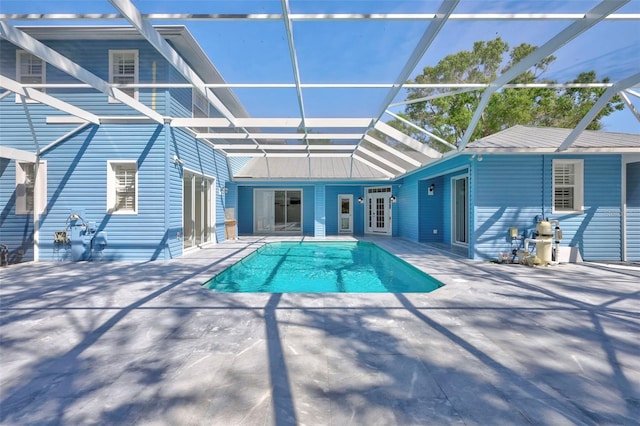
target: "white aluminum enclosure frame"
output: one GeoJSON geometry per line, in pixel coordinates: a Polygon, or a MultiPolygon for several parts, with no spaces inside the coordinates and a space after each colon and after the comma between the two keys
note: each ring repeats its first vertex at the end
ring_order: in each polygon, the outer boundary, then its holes
{"type": "MultiPolygon", "coordinates": [[[[640,72],[611,83],[553,83],[512,84],[513,79],[542,59],[556,52],[567,43],[602,22],[640,22],[640,13],[615,13],[631,0],[604,0],[582,13],[455,13],[462,0],[443,0],[434,13],[291,13],[291,0],[280,0],[281,13],[156,13],[152,10],[139,10],[131,0],[102,0],[114,9],[115,13],[42,14],[37,10],[22,14],[4,14],[0,7],[0,37],[60,68],[81,82],[76,84],[21,84],[5,75],[0,77],[0,87],[50,106],[71,116],[47,116],[47,123],[75,124],[81,126],[111,123],[170,123],[171,127],[183,128],[230,157],[334,157],[350,156],[352,162],[361,162],[393,180],[426,164],[397,148],[404,145],[434,161],[443,157],[442,153],[405,134],[382,121],[386,115],[398,120],[455,151],[461,151],[468,143],[492,94],[506,88],[546,87],[551,88],[592,87],[605,88],[605,92],[580,122],[558,150],[568,150],[579,135],[613,96],[620,94],[632,117],[640,122],[640,114],[628,96],[639,97],[640,72]],[[332,21],[423,21],[427,23],[425,31],[404,63],[398,64],[399,72],[394,82],[362,83],[354,76],[353,83],[335,82],[320,83],[304,81],[299,62],[299,55],[308,53],[295,44],[294,23],[305,21],[327,22],[332,21]],[[154,26],[166,21],[179,22],[271,21],[282,23],[291,67],[292,82],[231,83],[204,81],[154,26]],[[516,65],[488,84],[467,83],[459,84],[422,84],[406,83],[448,22],[471,22],[555,21],[569,23],[516,65]],[[33,21],[41,22],[116,23],[127,22],[165,58],[188,82],[183,84],[151,83],[128,85],[112,85],[71,61],[15,26],[14,22],[33,21]],[[460,141],[446,141],[431,132],[405,120],[391,110],[408,104],[444,96],[451,96],[473,90],[483,90],[482,99],[460,141]],[[372,88],[389,90],[375,112],[371,117],[341,117],[325,118],[309,116],[305,108],[304,90],[308,88],[320,89],[343,88],[372,88]],[[238,117],[212,89],[284,88],[295,89],[299,117],[238,117]],[[192,88],[205,96],[210,104],[220,112],[221,118],[195,118],[165,117],[123,92],[121,88],[166,88],[171,87],[192,88]],[[40,89],[88,86],[119,100],[141,115],[135,116],[99,116],[62,101],[40,89]],[[393,102],[400,91],[409,88],[448,88],[448,92],[404,102],[393,102]],[[372,136],[373,131],[381,132],[393,145],[372,136]],[[195,129],[204,127],[216,129],[214,133],[198,133],[195,129]]],[[[63,141],[64,137],[49,144],[45,149],[63,141]]],[[[69,131],[69,136],[84,127],[69,131]]]]}

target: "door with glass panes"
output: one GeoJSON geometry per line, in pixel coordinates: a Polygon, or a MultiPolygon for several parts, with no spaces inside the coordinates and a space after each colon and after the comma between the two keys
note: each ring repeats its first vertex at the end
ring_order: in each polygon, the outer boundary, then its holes
{"type": "Polygon", "coordinates": [[[339,225],[338,232],[341,233],[353,233],[353,194],[340,194],[338,197],[338,221],[339,225]]]}
{"type": "Polygon", "coordinates": [[[380,187],[376,188],[367,188],[365,203],[365,233],[376,234],[391,235],[391,187],[380,187]]]}
{"type": "Polygon", "coordinates": [[[215,229],[215,200],[212,193],[212,188],[215,188],[214,179],[187,171],[183,173],[183,247],[188,248],[214,241],[215,229]]]}

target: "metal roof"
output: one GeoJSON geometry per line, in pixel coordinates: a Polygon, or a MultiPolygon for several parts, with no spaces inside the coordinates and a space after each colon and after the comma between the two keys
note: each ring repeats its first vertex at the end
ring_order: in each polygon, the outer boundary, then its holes
{"type": "Polygon", "coordinates": [[[391,177],[366,164],[359,162],[354,162],[348,157],[321,158],[317,157],[305,158],[260,157],[251,159],[235,176],[236,180],[258,179],[309,180],[343,180],[349,176],[354,180],[361,181],[376,180],[387,180],[391,177]]]}
{"type": "MultiPolygon", "coordinates": [[[[464,152],[530,152],[535,151],[556,152],[572,131],[572,129],[520,126],[515,126],[497,133],[477,140],[467,145],[464,152]]],[[[640,134],[632,134],[586,130],[582,132],[566,151],[573,152],[631,152],[640,153],[640,134]]]]}
{"type": "MultiPolygon", "coordinates": [[[[99,0],[89,2],[1,0],[0,5],[0,37],[60,68],[89,87],[103,92],[129,106],[137,115],[125,117],[98,116],[54,97],[56,84],[32,85],[17,83],[12,71],[2,70],[0,87],[65,111],[70,117],[51,117],[49,122],[64,123],[71,127],[90,123],[154,121],[185,129],[229,157],[251,158],[236,178],[299,178],[392,179],[439,160],[444,154],[386,124],[392,119],[404,121],[400,114],[408,104],[407,88],[438,89],[438,96],[453,96],[464,91],[482,91],[479,107],[470,113],[468,126],[459,140],[442,140],[429,129],[403,122],[447,150],[503,149],[588,150],[635,149],[635,146],[617,147],[619,138],[585,132],[586,127],[613,96],[620,93],[626,105],[624,120],[640,124],[640,0],[526,1],[489,1],[465,0],[372,2],[295,0],[166,2],[160,1],[99,0]],[[145,38],[187,81],[171,87],[191,87],[205,97],[216,112],[211,118],[166,117],[121,91],[132,85],[112,85],[37,40],[74,38],[145,38]],[[600,78],[607,77],[612,82],[593,85],[605,91],[573,130],[548,129],[548,142],[537,139],[518,127],[474,143],[470,138],[492,96],[506,88],[569,87],[568,83],[513,84],[513,79],[550,55],[558,57],[558,65],[547,78],[564,82],[584,71],[595,70],[600,78]],[[539,47],[491,82],[407,83],[425,67],[434,65],[445,56],[469,49],[474,41],[491,39],[501,36],[513,46],[525,42],[539,47]],[[481,146],[490,143],[497,144],[510,134],[517,146],[481,146]],[[291,165],[282,170],[271,165],[291,165]]],[[[138,87],[169,87],[167,83],[141,82],[138,87]]],[[[587,87],[577,82],[570,87],[587,87]]]]}

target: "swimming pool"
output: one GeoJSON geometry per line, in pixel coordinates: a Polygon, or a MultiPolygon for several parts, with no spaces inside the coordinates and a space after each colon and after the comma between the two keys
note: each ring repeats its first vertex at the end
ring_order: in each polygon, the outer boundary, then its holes
{"type": "Polygon", "coordinates": [[[277,242],[267,244],[245,258],[205,282],[203,286],[217,292],[262,292],[273,293],[310,292],[314,293],[329,292],[429,292],[441,287],[442,283],[372,243],[366,242],[277,242]]]}

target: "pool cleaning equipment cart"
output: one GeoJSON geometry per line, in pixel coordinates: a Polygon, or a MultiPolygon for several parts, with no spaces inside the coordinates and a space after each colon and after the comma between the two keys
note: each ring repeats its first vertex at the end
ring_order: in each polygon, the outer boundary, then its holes
{"type": "MultiPolygon", "coordinates": [[[[524,238],[524,247],[520,250],[514,250],[514,255],[519,258],[519,263],[530,266],[539,265],[550,265],[558,263],[559,244],[562,237],[562,231],[559,226],[559,221],[547,218],[537,217],[537,221],[535,231],[535,236],[532,238],[524,238]],[[535,243],[535,255],[529,249],[529,244],[535,243]]],[[[510,238],[517,238],[517,229],[514,227],[510,227],[510,238]]]]}
{"type": "Polygon", "coordinates": [[[67,219],[64,231],[58,231],[54,233],[54,244],[63,245],[69,252],[72,261],[91,260],[97,258],[102,258],[104,250],[107,244],[107,235],[105,231],[97,231],[95,223],[85,221],[81,215],[77,213],[72,213],[67,219]]]}

